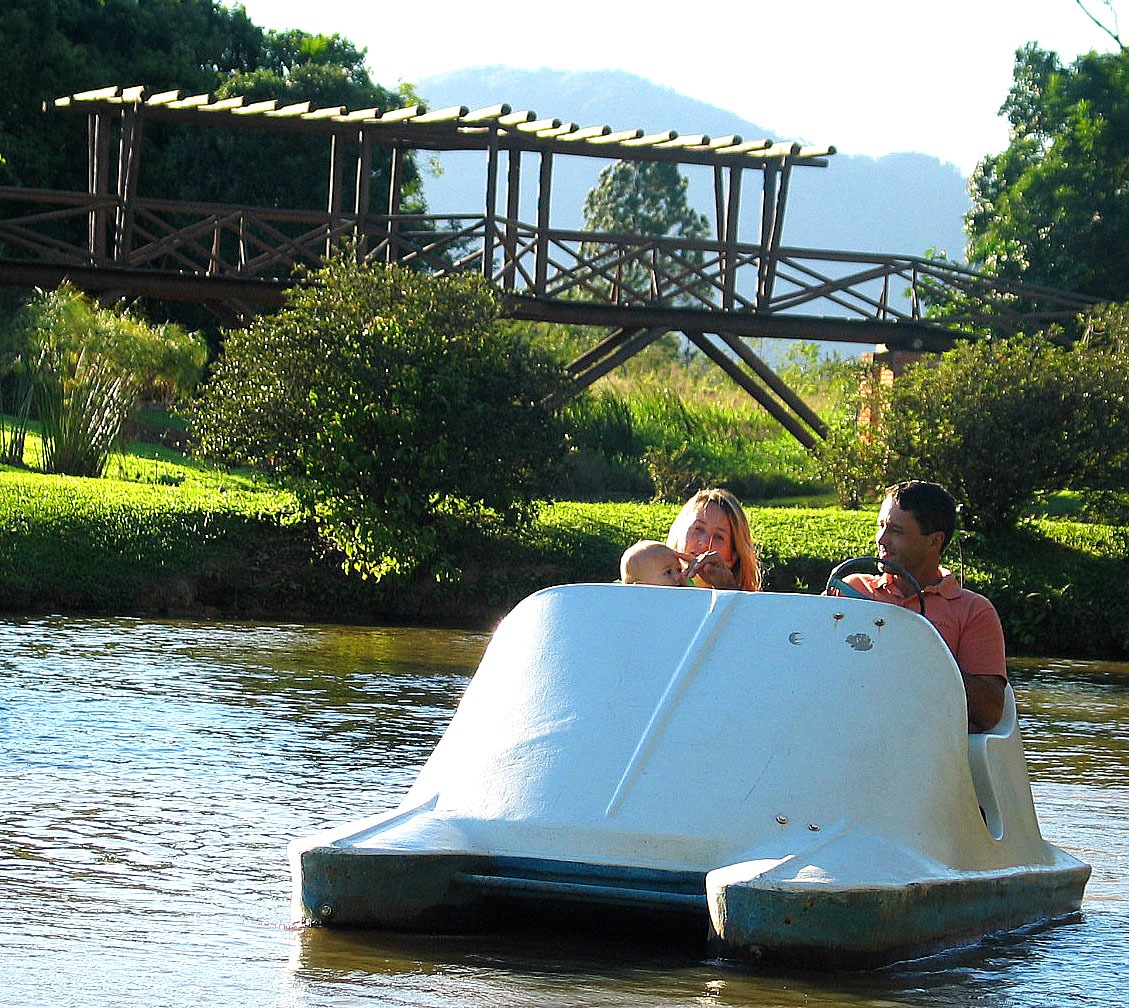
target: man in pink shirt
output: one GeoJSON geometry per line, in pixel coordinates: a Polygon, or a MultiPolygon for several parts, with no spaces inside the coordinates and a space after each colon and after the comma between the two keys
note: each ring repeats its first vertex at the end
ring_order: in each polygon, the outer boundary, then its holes
{"type": "MultiPolygon", "coordinates": [[[[940,566],[941,555],[955,533],[956,505],[950,494],[938,484],[914,480],[889,487],[878,517],[876,540],[879,559],[889,560],[905,569],[919,583],[925,595],[925,614],[952,651],[963,678],[967,700],[969,732],[984,732],[994,727],[1002,716],[1006,673],[1003,631],[997,612],[985,597],[962,587],[950,570],[940,566]]],[[[868,598],[916,609],[918,596],[906,579],[891,572],[876,574],[851,574],[843,580],[868,598]]]]}

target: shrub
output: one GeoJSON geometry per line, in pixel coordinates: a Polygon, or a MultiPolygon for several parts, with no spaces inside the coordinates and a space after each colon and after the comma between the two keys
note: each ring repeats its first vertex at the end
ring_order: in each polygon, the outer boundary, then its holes
{"type": "Polygon", "coordinates": [[[931,479],[946,485],[963,507],[966,525],[995,536],[1010,529],[1037,492],[1084,486],[1115,485],[1124,472],[1129,442],[1129,408],[1124,390],[1129,384],[1126,356],[1081,345],[1072,350],[1053,344],[1047,336],[1019,337],[963,343],[933,361],[912,366],[876,401],[877,419],[860,437],[853,456],[844,449],[846,475],[861,488],[912,478],[931,479]]]}
{"type": "Polygon", "coordinates": [[[288,479],[308,513],[316,516],[326,537],[344,553],[348,567],[375,579],[427,565],[436,576],[454,576],[451,547],[466,527],[497,519],[519,528],[534,517],[537,498],[549,495],[551,474],[564,457],[563,432],[540,401],[561,389],[563,371],[512,328],[497,324],[496,294],[481,278],[467,276],[439,279],[394,266],[360,263],[345,250],[290,290],[285,309],[228,335],[224,352],[192,412],[191,425],[203,454],[258,466],[288,479]]]}

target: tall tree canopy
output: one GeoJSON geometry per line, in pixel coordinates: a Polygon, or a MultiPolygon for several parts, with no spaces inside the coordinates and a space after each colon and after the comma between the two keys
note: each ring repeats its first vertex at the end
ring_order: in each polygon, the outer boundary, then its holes
{"type": "MultiPolygon", "coordinates": [[[[392,92],[373,83],[365,66],[365,51],[342,37],[266,31],[251,23],[242,6],[199,0],[5,0],[0,21],[0,50],[5,53],[4,86],[0,91],[0,185],[83,191],[86,187],[86,120],[80,116],[42,112],[44,101],[88,89],[117,85],[263,99],[276,98],[287,104],[309,99],[314,105],[386,109],[415,101],[408,88],[392,92]]],[[[138,190],[143,197],[324,210],[327,201],[329,138],[181,126],[150,122],[145,129],[138,190]]],[[[215,322],[202,307],[186,304],[149,305],[152,312],[181,321],[190,328],[211,330],[215,322]]],[[[424,210],[420,181],[412,156],[404,162],[404,202],[408,210],[424,210]]],[[[388,186],[388,158],[376,156],[369,180],[374,206],[380,207],[388,186]]],[[[0,314],[9,310],[0,290],[0,314]]]]}
{"type": "Polygon", "coordinates": [[[1111,53],[1089,52],[1065,68],[1057,55],[1031,44],[1017,52],[1013,85],[1001,110],[1011,123],[1011,141],[1005,152],[985,158],[974,175],[972,189],[973,205],[967,219],[970,261],[998,275],[1118,301],[1129,300],[1129,54],[1124,49],[1111,53]]]}
{"type": "MultiPolygon", "coordinates": [[[[149,173],[149,194],[171,198],[317,210],[326,208],[330,143],[326,136],[273,132],[175,127],[164,131],[172,138],[159,176],[149,173]]],[[[315,107],[377,108],[388,111],[416,100],[408,87],[394,92],[373,83],[364,65],[365,53],[338,36],[313,36],[297,31],[278,33],[267,31],[263,37],[258,68],[230,73],[214,90],[218,97],[243,96],[249,102],[275,98],[283,105],[309,100],[315,107]]],[[[373,206],[383,208],[389,183],[390,153],[377,150],[368,182],[373,206]]],[[[405,158],[403,186],[404,210],[411,212],[425,211],[415,157],[405,158]]]]}
{"type": "Polygon", "coordinates": [[[584,207],[585,229],[607,233],[700,238],[709,234],[709,220],[690,206],[687,197],[688,182],[675,163],[639,161],[616,161],[603,169],[594,188],[588,193],[584,207]]]}
{"type": "MultiPolygon", "coordinates": [[[[82,117],[42,113],[43,101],[75,92],[110,85],[145,85],[158,89],[312,102],[316,104],[387,108],[404,104],[404,95],[374,85],[364,65],[365,52],[342,37],[266,31],[251,23],[243,8],[208,0],[5,0],[0,26],[0,49],[5,55],[4,87],[0,92],[0,184],[63,189],[85,189],[85,123],[82,117]]],[[[301,207],[325,207],[327,142],[308,143],[285,139],[285,151],[264,134],[224,137],[168,128],[147,130],[141,184],[143,194],[168,198],[229,200],[301,207]]],[[[383,190],[385,167],[374,165],[373,191],[383,190]]],[[[409,164],[408,193],[418,193],[418,180],[409,164]]]]}
{"type": "MultiPolygon", "coordinates": [[[[703,238],[709,234],[709,219],[692,208],[687,197],[688,181],[675,163],[637,161],[615,161],[601,170],[597,183],[588,193],[584,205],[584,230],[610,235],[703,238]]],[[[702,253],[691,251],[676,255],[660,251],[653,259],[639,258],[624,264],[618,263],[606,272],[615,276],[614,287],[611,279],[595,282],[591,286],[598,289],[589,292],[620,303],[648,303],[661,293],[654,274],[663,273],[692,277],[703,261],[702,253]]],[[[669,332],[648,349],[647,357],[667,359],[678,356],[681,351],[680,341],[669,332]]],[[[600,241],[584,244],[582,251],[585,257],[596,262],[606,255],[615,260],[621,252],[614,244],[609,247],[600,241]]],[[[685,299],[681,296],[663,296],[663,300],[676,304],[685,299]]]]}
{"type": "Polygon", "coordinates": [[[0,93],[0,183],[70,189],[85,186],[85,164],[75,153],[84,150],[84,123],[79,117],[43,115],[43,101],[85,89],[111,85],[147,84],[160,88],[212,91],[227,75],[259,66],[264,32],[252,24],[241,7],[230,10],[210,0],[5,0],[0,26],[0,50],[5,54],[4,86],[0,93]]]}

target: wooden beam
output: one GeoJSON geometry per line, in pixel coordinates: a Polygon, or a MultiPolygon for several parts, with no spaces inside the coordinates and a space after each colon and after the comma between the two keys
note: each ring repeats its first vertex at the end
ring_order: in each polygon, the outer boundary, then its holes
{"type": "Polygon", "coordinates": [[[505,312],[510,317],[523,320],[598,326],[605,328],[661,328],[665,331],[686,331],[714,332],[719,328],[743,337],[761,337],[871,344],[885,343],[893,349],[900,349],[942,352],[952,347],[964,334],[927,321],[890,323],[871,319],[819,317],[738,312],[721,313],[716,310],[625,306],[579,301],[560,301],[515,294],[504,297],[505,312]]]}
{"type": "Polygon", "coordinates": [[[797,440],[806,448],[811,449],[818,443],[818,439],[781,406],[777,401],[738,367],[736,363],[702,333],[686,332],[685,336],[753,398],[797,440]]]}
{"type": "Polygon", "coordinates": [[[141,126],[142,118],[136,106],[123,109],[120,126],[117,192],[120,202],[116,216],[113,259],[124,266],[129,264],[133,227],[133,198],[136,193],[139,173],[141,152],[141,126]]]}
{"type": "Polygon", "coordinates": [[[405,150],[401,147],[394,147],[391,151],[387,211],[389,219],[387,226],[387,242],[384,255],[385,262],[394,262],[398,257],[395,245],[397,228],[393,219],[399,214],[403,196],[403,185],[405,150]]]}
{"type": "Polygon", "coordinates": [[[517,225],[520,214],[520,173],[522,153],[520,150],[509,150],[507,154],[507,191],[504,253],[504,263],[501,280],[503,289],[509,291],[514,289],[516,278],[516,265],[518,238],[517,225]]]}
{"type": "MultiPolygon", "coordinates": [[[[88,116],[88,180],[90,193],[97,197],[109,195],[110,124],[108,113],[98,113],[88,116]]],[[[94,263],[102,262],[106,258],[109,218],[107,208],[100,203],[88,214],[88,247],[94,263]]]]}
{"type": "Polygon", "coordinates": [[[496,240],[496,225],[499,158],[498,131],[494,125],[489,130],[491,141],[487,146],[487,161],[482,272],[484,277],[489,280],[494,276],[494,252],[496,240]]]}
{"type": "Polygon", "coordinates": [[[576,358],[565,367],[572,374],[578,374],[586,370],[599,361],[621,348],[623,344],[635,334],[648,330],[618,328],[610,333],[596,345],[576,358]]]}
{"type": "Polygon", "coordinates": [[[779,170],[776,166],[766,164],[763,174],[762,189],[760,235],[758,243],[761,247],[761,256],[759,261],[756,303],[759,309],[767,308],[766,292],[769,286],[768,272],[771,262],[766,252],[771,239],[773,222],[775,218],[776,195],[779,170]]]}
{"type": "Polygon", "coordinates": [[[284,304],[286,285],[265,283],[259,280],[242,280],[219,277],[209,277],[152,270],[112,269],[0,260],[0,286],[28,289],[53,289],[66,282],[95,295],[108,291],[125,291],[128,296],[201,303],[212,301],[239,301],[252,305],[277,308],[284,304]]]}
{"type": "Polygon", "coordinates": [[[771,233],[764,247],[764,261],[767,268],[765,272],[765,283],[760,295],[764,299],[759,302],[762,307],[771,305],[777,269],[778,255],[782,240],[784,217],[789,188],[792,164],[785,160],[780,171],[780,178],[771,225],[771,233]]]}
{"type": "Polygon", "coordinates": [[[373,144],[366,131],[361,130],[358,136],[358,149],[355,173],[354,210],[359,222],[355,234],[358,252],[363,257],[367,252],[367,238],[360,224],[360,220],[369,213],[371,198],[373,151],[373,144]]]}
{"type": "Polygon", "coordinates": [[[821,438],[826,438],[827,428],[821,419],[744,341],[732,334],[723,332],[716,334],[756,375],[790,409],[821,438]]]}
{"type": "Polygon", "coordinates": [[[540,156],[537,217],[537,235],[535,252],[534,287],[532,292],[536,295],[542,295],[546,292],[548,271],[548,236],[550,224],[551,195],[553,156],[551,152],[545,151],[540,156]]]}
{"type": "Polygon", "coordinates": [[[619,330],[602,341],[600,347],[610,351],[600,360],[593,359],[591,351],[569,365],[569,369],[575,376],[572,382],[560,395],[543,400],[543,405],[552,410],[557,409],[570,399],[574,398],[601,378],[662,336],[665,330],[654,329],[650,330],[619,330]],[[586,367],[579,364],[582,360],[595,360],[586,367]]]}
{"type": "Polygon", "coordinates": [[[729,311],[735,307],[736,303],[738,251],[741,187],[743,172],[739,165],[728,169],[729,186],[728,191],[728,204],[726,212],[726,231],[723,239],[725,246],[723,254],[722,299],[722,309],[729,311]]]}
{"type": "Polygon", "coordinates": [[[342,207],[345,171],[346,145],[344,138],[337,134],[333,134],[330,139],[330,149],[327,202],[327,213],[336,214],[340,213],[342,207]]]}

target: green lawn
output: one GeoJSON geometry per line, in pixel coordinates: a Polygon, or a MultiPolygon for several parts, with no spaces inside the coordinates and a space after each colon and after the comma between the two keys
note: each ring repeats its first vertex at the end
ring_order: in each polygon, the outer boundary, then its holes
{"type": "MultiPolygon", "coordinates": [[[[287,619],[330,622],[415,622],[487,628],[524,595],[553,583],[615,580],[620,551],[636,538],[662,538],[678,507],[666,504],[558,502],[545,507],[533,531],[525,537],[469,541],[460,560],[462,580],[445,585],[426,578],[375,584],[344,573],[337,558],[323,549],[311,524],[300,516],[293,496],[256,475],[201,465],[168,448],[137,442],[126,455],[113,457],[107,479],[80,479],[0,466],[0,608],[9,612],[287,619]]],[[[947,561],[999,607],[1012,653],[1129,659],[1129,605],[1124,588],[1129,575],[1129,527],[1080,521],[1074,516],[1084,511],[1066,496],[1054,517],[1033,518],[1007,543],[988,544],[971,537],[947,561]]],[[[844,511],[819,498],[749,507],[750,522],[768,573],[768,590],[819,592],[836,561],[872,552],[875,511],[844,511]]],[[[27,457],[35,458],[36,443],[30,438],[27,457]]]]}

